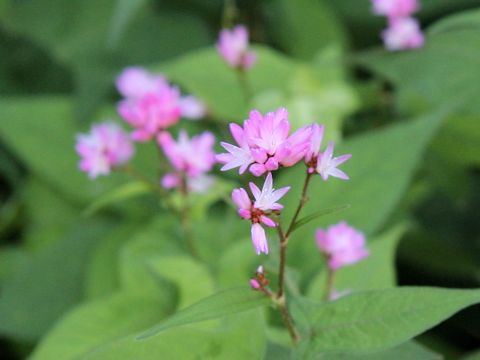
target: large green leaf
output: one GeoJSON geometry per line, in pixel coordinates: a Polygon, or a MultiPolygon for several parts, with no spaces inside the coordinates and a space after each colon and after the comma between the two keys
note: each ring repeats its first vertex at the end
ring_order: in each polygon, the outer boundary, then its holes
{"type": "Polygon", "coordinates": [[[37,177],[30,175],[23,189],[23,196],[26,214],[27,215],[25,232],[23,235],[23,240],[29,249],[37,250],[53,242],[60,240],[64,235],[67,229],[76,223],[80,215],[80,210],[61,197],[59,193],[53,188],[44,183],[37,177]]]}
{"type": "Polygon", "coordinates": [[[104,177],[93,181],[89,180],[86,174],[79,171],[78,165],[79,158],[74,149],[76,135],[79,131],[75,126],[72,114],[72,103],[68,98],[44,97],[31,98],[5,98],[0,101],[0,136],[32,171],[50,185],[57,191],[69,199],[82,202],[99,194],[112,187],[119,180],[112,177],[104,177]]]}
{"type": "Polygon", "coordinates": [[[329,360],[399,360],[438,360],[443,359],[441,355],[432,351],[416,342],[412,341],[409,341],[405,343],[388,350],[362,355],[358,355],[350,354],[346,355],[342,354],[326,354],[322,356],[322,359],[329,360]]]}
{"type": "Polygon", "coordinates": [[[305,353],[311,356],[322,352],[365,353],[387,349],[402,343],[412,338],[430,328],[466,307],[480,302],[480,290],[465,290],[422,287],[404,287],[384,290],[362,292],[350,295],[330,303],[307,306],[306,312],[309,316],[311,327],[310,331],[311,337],[306,339],[302,346],[305,353]]]}
{"type": "MultiPolygon", "coordinates": [[[[368,248],[370,252],[369,257],[354,265],[345,267],[337,271],[334,278],[334,282],[335,290],[341,293],[345,291],[350,292],[365,290],[382,289],[392,287],[396,285],[395,263],[395,253],[398,241],[404,230],[404,226],[398,226],[368,242],[368,248]]],[[[320,300],[323,298],[323,293],[326,279],[325,270],[316,276],[310,285],[308,294],[310,298],[320,300]]]]}
{"type": "Polygon", "coordinates": [[[205,265],[185,256],[156,256],[148,260],[148,265],[153,275],[162,277],[174,283],[178,290],[178,308],[181,309],[210,295],[214,290],[214,285],[213,280],[205,265]]]}
{"type": "Polygon", "coordinates": [[[139,223],[127,221],[118,226],[110,233],[102,238],[94,250],[87,264],[87,268],[85,274],[85,295],[88,300],[100,298],[113,293],[119,290],[121,285],[119,272],[120,262],[120,253],[122,248],[127,241],[134,237],[139,228],[139,223]]]}
{"type": "MultiPolygon", "coordinates": [[[[310,183],[309,200],[302,214],[307,215],[323,208],[333,207],[343,204],[351,204],[350,208],[342,212],[341,217],[368,234],[372,234],[381,227],[392,211],[406,189],[412,177],[417,166],[422,161],[422,154],[429,141],[445,117],[445,110],[407,122],[358,136],[342,144],[335,150],[336,154],[350,153],[353,157],[341,167],[350,177],[350,181],[342,181],[331,177],[324,183],[319,176],[314,176],[310,183]]],[[[291,185],[292,189],[285,198],[284,202],[286,214],[292,214],[297,204],[303,184],[305,169],[302,165],[292,169],[279,179],[281,183],[291,185]]],[[[297,231],[311,239],[313,235],[314,224],[309,223],[297,231]]],[[[325,225],[339,220],[337,215],[327,215],[319,219],[318,225],[325,225]]]]}
{"type": "Polygon", "coordinates": [[[168,286],[165,281],[154,274],[149,266],[149,261],[152,257],[157,256],[173,255],[181,253],[179,245],[179,239],[175,237],[174,231],[178,225],[177,221],[167,214],[164,213],[152,219],[149,223],[145,224],[143,229],[135,234],[121,249],[119,255],[119,274],[121,286],[132,293],[141,294],[148,296],[154,294],[166,297],[168,286]]]}
{"type": "Polygon", "coordinates": [[[286,51],[294,56],[307,60],[311,59],[323,48],[330,45],[345,45],[346,39],[346,35],[345,30],[326,0],[298,0],[294,2],[286,0],[281,0],[276,2],[265,4],[269,16],[271,31],[286,51]]]}
{"type": "MultiPolygon", "coordinates": [[[[247,117],[249,109],[246,105],[239,83],[238,74],[226,65],[214,47],[204,49],[192,52],[168,63],[162,64],[154,69],[163,72],[173,81],[178,83],[207,103],[210,113],[220,120],[233,120],[240,121],[247,117]]],[[[283,55],[265,47],[257,46],[255,50],[259,60],[252,69],[248,72],[247,77],[254,93],[256,93],[270,89],[284,86],[294,69],[295,63],[283,55]]]]}
{"type": "MultiPolygon", "coordinates": [[[[478,42],[480,35],[480,18],[475,10],[471,17],[464,16],[462,21],[466,22],[467,26],[459,26],[458,15],[454,15],[455,26],[448,31],[433,31],[427,36],[425,48],[420,50],[400,53],[388,53],[384,51],[375,51],[364,54],[359,57],[359,61],[393,82],[398,88],[399,94],[399,104],[405,112],[419,111],[449,104],[460,105],[459,111],[466,114],[480,114],[480,108],[477,96],[480,90],[480,78],[478,70],[478,60],[480,53],[478,42]]],[[[441,22],[447,23],[448,19],[441,22]]]]}
{"type": "Polygon", "coordinates": [[[138,338],[140,340],[146,340],[170,328],[174,327],[223,317],[232,314],[249,310],[255,308],[267,305],[272,301],[263,294],[246,287],[236,288],[223,291],[202,300],[178,312],[171,317],[141,334],[138,338]]]}
{"type": "Polygon", "coordinates": [[[222,325],[214,329],[206,329],[189,326],[184,326],[170,329],[144,341],[137,341],[133,335],[118,341],[112,342],[96,349],[83,358],[90,360],[115,360],[132,359],[155,360],[160,356],[166,359],[180,359],[184,360],[193,359],[230,359],[234,360],[253,359],[259,360],[263,358],[266,342],[263,317],[259,310],[253,310],[227,317],[222,325]]]}
{"type": "Polygon", "coordinates": [[[162,11],[156,11],[151,2],[144,1],[94,0],[39,0],[32,2],[9,2],[1,22],[10,31],[25,36],[49,50],[54,57],[69,66],[73,71],[77,99],[76,108],[77,114],[83,117],[90,116],[106,97],[112,88],[114,77],[124,66],[141,63],[155,62],[179,55],[188,50],[207,45],[210,41],[207,27],[197,14],[182,12],[163,6],[162,11]]]}
{"type": "Polygon", "coordinates": [[[145,298],[134,296],[124,292],[120,292],[111,296],[95,301],[83,304],[75,308],[59,321],[40,343],[31,357],[36,360],[61,359],[77,359],[99,346],[114,340],[139,331],[153,324],[162,318],[165,314],[160,302],[152,298],[145,298]]]}
{"type": "Polygon", "coordinates": [[[60,316],[83,297],[83,284],[85,267],[88,259],[99,238],[105,234],[105,225],[90,222],[83,223],[76,227],[63,240],[56,242],[36,253],[30,255],[28,259],[24,259],[15,271],[3,280],[0,302],[0,332],[9,336],[29,341],[38,339],[60,316]]]}
{"type": "Polygon", "coordinates": [[[480,152],[480,125],[478,121],[478,117],[473,116],[467,117],[452,116],[442,127],[432,143],[432,150],[443,159],[451,163],[463,165],[478,165],[480,162],[480,158],[478,155],[480,152]]]}

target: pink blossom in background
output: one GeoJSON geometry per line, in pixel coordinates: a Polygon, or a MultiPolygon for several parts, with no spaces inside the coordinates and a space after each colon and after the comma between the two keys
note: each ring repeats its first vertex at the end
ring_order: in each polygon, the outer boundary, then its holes
{"type": "Polygon", "coordinates": [[[261,253],[268,254],[269,250],[265,232],[261,224],[271,227],[276,227],[276,223],[268,215],[273,211],[280,211],[284,206],[276,202],[281,198],[290,190],[290,187],[286,187],[276,190],[273,187],[273,179],[271,173],[268,173],[261,191],[252,181],[249,185],[255,201],[251,200],[246,190],[242,188],[234,189],[232,193],[232,199],[238,208],[238,214],[244,219],[249,219],[252,223],[251,232],[252,242],[257,255],[261,253]]]}
{"type": "Polygon", "coordinates": [[[245,26],[239,25],[231,29],[224,29],[220,32],[219,39],[217,43],[217,50],[226,62],[232,67],[245,70],[251,68],[254,64],[256,60],[255,52],[249,51],[249,35],[248,30],[245,26]]]}
{"type": "Polygon", "coordinates": [[[202,101],[195,97],[191,95],[181,97],[179,103],[181,116],[188,119],[194,120],[198,120],[206,116],[207,110],[206,105],[202,101]]]}
{"type": "Polygon", "coordinates": [[[134,149],[129,137],[118,125],[110,122],[97,124],[92,126],[90,133],[86,134],[81,134],[77,135],[76,150],[81,157],[79,165],[80,170],[88,173],[89,177],[93,179],[100,175],[108,175],[113,167],[119,166],[124,164],[133,156],[134,149]]]}
{"type": "Polygon", "coordinates": [[[117,109],[121,117],[134,128],[132,135],[132,139],[142,142],[150,140],[163,130],[177,123],[180,118],[180,107],[179,103],[180,95],[178,89],[167,84],[157,91],[152,92],[148,92],[137,98],[126,98],[119,103],[117,109]]]}
{"type": "Polygon", "coordinates": [[[369,255],[369,252],[366,248],[366,241],[363,233],[350,226],[345,222],[341,222],[337,224],[330,226],[326,231],[322,229],[318,229],[316,233],[316,240],[318,248],[328,256],[328,265],[332,270],[336,270],[344,266],[356,263],[369,255]]]}
{"type": "Polygon", "coordinates": [[[372,2],[374,14],[381,15],[391,18],[396,18],[407,17],[411,15],[418,10],[419,6],[418,5],[417,0],[371,0],[372,2]]]}
{"type": "Polygon", "coordinates": [[[213,150],[215,139],[212,133],[207,131],[201,134],[194,136],[190,139],[185,131],[181,131],[176,142],[169,132],[163,132],[158,135],[158,142],[167,157],[175,172],[166,175],[162,180],[162,185],[166,188],[172,188],[182,186],[182,179],[185,178],[188,186],[191,191],[202,192],[209,188],[212,184],[213,179],[204,175],[211,170],[215,162],[215,154],[213,150]]]}
{"type": "Polygon", "coordinates": [[[392,51],[414,49],[423,47],[424,43],[424,36],[420,28],[420,26],[417,20],[413,18],[408,17],[406,18],[400,18],[391,20],[389,26],[382,34],[385,45],[387,49],[392,51]]]}
{"type": "Polygon", "coordinates": [[[241,174],[249,167],[252,174],[256,176],[260,176],[267,172],[276,170],[281,166],[288,167],[294,165],[304,157],[310,145],[311,128],[307,126],[299,129],[289,136],[290,124],[288,118],[288,111],[284,108],[279,108],[277,111],[268,113],[264,115],[255,110],[250,112],[249,119],[244,121],[243,128],[236,124],[230,124],[230,130],[232,135],[238,146],[223,142],[220,144],[229,153],[225,153],[217,155],[217,160],[221,163],[225,164],[221,170],[223,171],[238,167],[241,174]]]}
{"type": "Polygon", "coordinates": [[[261,286],[258,280],[254,278],[253,278],[249,280],[249,283],[252,289],[257,290],[261,288],[261,286]]]}
{"type": "Polygon", "coordinates": [[[168,84],[163,76],[150,74],[148,71],[140,67],[136,66],[125,68],[116,80],[116,85],[117,89],[121,95],[127,98],[138,98],[148,93],[155,93],[160,91],[168,84]]]}

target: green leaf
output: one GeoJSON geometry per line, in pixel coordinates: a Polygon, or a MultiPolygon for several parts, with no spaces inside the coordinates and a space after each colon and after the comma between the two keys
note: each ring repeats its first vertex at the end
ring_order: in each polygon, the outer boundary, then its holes
{"type": "Polygon", "coordinates": [[[268,4],[268,13],[274,13],[271,17],[271,31],[288,53],[292,54],[293,56],[307,60],[311,60],[322,48],[332,45],[340,45],[344,46],[347,39],[345,30],[336,15],[332,10],[328,1],[320,0],[298,0],[294,2],[286,0],[281,0],[272,4],[268,4]]]}
{"type": "Polygon", "coordinates": [[[84,216],[90,216],[94,214],[101,209],[107,206],[129,199],[152,192],[152,189],[150,185],[144,182],[137,181],[127,183],[109,191],[102,195],[87,207],[84,211],[84,216]]]}
{"type": "Polygon", "coordinates": [[[362,292],[350,295],[333,302],[319,305],[311,305],[307,309],[312,327],[310,331],[312,337],[303,344],[305,353],[311,356],[322,352],[365,353],[378,351],[398,345],[410,339],[441,322],[462,309],[480,302],[480,290],[466,290],[420,287],[403,287],[391,289],[362,292]]]}
{"type": "Polygon", "coordinates": [[[160,353],[162,358],[187,360],[202,359],[228,359],[234,360],[253,359],[258,360],[263,359],[266,342],[263,317],[258,309],[248,311],[240,314],[227,317],[221,326],[214,329],[209,329],[187,326],[172,328],[144,341],[137,341],[133,335],[118,341],[112,342],[96,349],[83,358],[86,360],[115,360],[132,359],[153,360],[158,359],[160,353]]]}
{"type": "Polygon", "coordinates": [[[123,34],[134,17],[141,7],[145,5],[147,1],[145,0],[117,0],[115,6],[110,27],[108,38],[108,42],[111,48],[115,48],[118,44],[123,34]]]}
{"type": "Polygon", "coordinates": [[[414,341],[408,341],[408,342],[387,350],[365,355],[358,355],[350,354],[346,355],[342,354],[324,354],[321,359],[330,360],[392,360],[390,359],[399,360],[409,360],[413,359],[418,360],[439,360],[443,358],[440,354],[436,353],[414,341]]]}
{"type": "Polygon", "coordinates": [[[86,299],[91,300],[103,297],[119,290],[121,283],[119,277],[120,257],[121,249],[127,241],[134,237],[135,233],[139,231],[139,226],[137,222],[128,222],[128,221],[119,225],[109,234],[101,239],[92,254],[88,262],[85,277],[85,295],[86,299]]]}
{"type": "Polygon", "coordinates": [[[176,313],[176,314],[138,336],[138,340],[146,340],[151,337],[155,336],[165,330],[174,327],[223,317],[232,314],[249,310],[254,308],[268,305],[272,301],[262,293],[254,291],[250,288],[242,287],[223,291],[204,299],[189,307],[176,313]]]}
{"type": "Polygon", "coordinates": [[[434,35],[442,32],[451,31],[468,28],[480,28],[480,9],[473,9],[457,13],[442,19],[431,26],[428,30],[428,35],[434,35]]]}
{"type": "Polygon", "coordinates": [[[214,285],[213,280],[206,266],[186,256],[157,256],[152,258],[148,259],[148,266],[153,275],[162,277],[172,282],[178,288],[179,292],[178,308],[181,309],[210,295],[214,290],[214,285]]]}
{"type": "MultiPolygon", "coordinates": [[[[162,72],[172,81],[178,83],[207,103],[210,112],[221,121],[240,120],[246,117],[250,108],[246,104],[239,85],[237,74],[223,62],[215,48],[210,48],[194,51],[175,60],[158,66],[153,69],[162,72]],[[208,73],[204,69],[209,69],[208,73]]],[[[292,73],[295,63],[286,57],[268,48],[256,46],[258,61],[252,69],[248,72],[247,76],[254,93],[285,86],[285,84],[292,73]]]]}
{"type": "Polygon", "coordinates": [[[122,248],[120,252],[119,263],[119,275],[121,287],[132,293],[139,294],[146,296],[164,296],[168,301],[168,285],[165,280],[161,279],[153,273],[149,265],[149,260],[155,256],[175,255],[181,253],[179,245],[179,240],[175,235],[178,225],[177,220],[173,218],[167,213],[163,213],[154,218],[132,237],[122,248]]]}
{"type": "Polygon", "coordinates": [[[113,186],[119,181],[113,177],[103,177],[93,181],[89,180],[86,174],[78,170],[78,164],[79,158],[74,149],[75,137],[78,132],[74,124],[72,104],[69,99],[58,97],[36,97],[34,98],[5,98],[0,101],[0,136],[13,151],[27,166],[34,173],[69,200],[80,202],[93,198],[113,186]]]}
{"type": "Polygon", "coordinates": [[[95,301],[85,303],[75,308],[62,318],[43,339],[35,350],[31,358],[35,360],[62,359],[67,360],[80,358],[96,348],[109,342],[137,332],[159,321],[165,314],[160,302],[152,298],[142,298],[124,292],[120,292],[108,297],[95,301]]]}
{"type": "Polygon", "coordinates": [[[19,339],[30,341],[36,340],[66,311],[80,300],[83,295],[83,283],[85,267],[88,259],[99,238],[104,234],[106,229],[104,224],[91,222],[81,224],[73,229],[70,234],[63,239],[31,255],[20,264],[14,273],[4,279],[0,301],[0,333],[19,339]]]}
{"type": "Polygon", "coordinates": [[[426,45],[422,50],[397,53],[388,53],[384,51],[374,51],[366,53],[358,57],[359,62],[393,82],[398,90],[398,104],[405,113],[416,113],[450,104],[459,105],[457,111],[462,114],[475,115],[480,114],[480,105],[477,99],[480,88],[480,76],[478,72],[478,59],[480,55],[480,49],[477,45],[480,34],[480,17],[475,17],[476,26],[460,27],[447,31],[434,32],[426,37],[426,45]]]}
{"type": "Polygon", "coordinates": [[[348,204],[344,205],[341,205],[336,207],[325,209],[320,210],[314,213],[304,217],[295,222],[292,229],[294,230],[299,228],[304,225],[322,216],[330,214],[334,214],[340,212],[349,208],[351,206],[348,204]]]}
{"type": "MultiPolygon", "coordinates": [[[[355,137],[337,147],[334,153],[339,154],[351,153],[353,158],[340,167],[350,176],[349,182],[331,178],[324,182],[317,175],[312,179],[309,192],[309,201],[302,212],[308,213],[318,210],[318,203],[323,207],[335,206],[341,203],[348,203],[352,205],[348,210],[342,213],[342,218],[370,235],[380,228],[391,213],[407,188],[417,166],[422,161],[422,154],[431,138],[435,133],[445,116],[445,110],[407,122],[355,137]],[[404,146],[407,139],[409,146],[404,146]]],[[[285,212],[292,214],[297,205],[305,175],[305,168],[299,167],[289,171],[279,179],[281,183],[291,185],[292,189],[284,200],[285,212]]],[[[318,224],[302,227],[299,233],[309,237],[313,236],[314,225],[326,225],[339,220],[337,216],[327,215],[320,220],[318,224]]]]}
{"type": "MultiPolygon", "coordinates": [[[[335,289],[340,292],[346,291],[351,292],[366,290],[382,289],[396,286],[395,260],[395,255],[398,242],[405,230],[405,226],[397,226],[392,229],[368,242],[368,247],[370,254],[367,258],[356,264],[339,269],[335,274],[334,283],[335,289]]],[[[308,294],[310,298],[319,300],[323,298],[323,294],[326,278],[325,270],[323,271],[310,283],[308,294]]]]}
{"type": "Polygon", "coordinates": [[[432,144],[432,150],[442,158],[447,161],[462,165],[476,165],[480,164],[480,158],[478,155],[480,152],[480,128],[477,117],[470,117],[452,116],[444,124],[435,138],[432,144]]]}

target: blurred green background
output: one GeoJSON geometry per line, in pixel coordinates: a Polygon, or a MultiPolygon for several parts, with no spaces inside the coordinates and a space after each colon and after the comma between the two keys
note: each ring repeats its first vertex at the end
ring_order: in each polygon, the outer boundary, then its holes
{"type": "MultiPolygon", "coordinates": [[[[140,65],[165,74],[173,82],[207,102],[211,115],[204,122],[182,124],[192,132],[207,127],[216,133],[218,139],[227,138],[227,123],[244,120],[250,107],[265,111],[286,105],[296,127],[315,121],[327,124],[328,138],[338,140],[355,155],[346,169],[353,179],[347,188],[328,183],[318,190],[318,198],[326,205],[353,204],[344,216],[373,239],[397,228],[391,252],[399,285],[435,285],[449,287],[480,287],[480,5],[478,0],[422,0],[418,16],[427,33],[426,48],[414,52],[388,53],[383,50],[379,34],[385,26],[385,18],[372,16],[369,0],[289,0],[237,1],[232,19],[221,0],[0,0],[0,358],[9,359],[25,358],[61,317],[79,305],[109,296],[126,282],[136,291],[144,292],[139,259],[147,254],[182,254],[178,230],[173,220],[150,195],[142,195],[114,203],[89,216],[84,211],[92,201],[127,180],[119,175],[91,182],[77,170],[77,157],[73,149],[76,132],[87,130],[91,123],[107,117],[116,118],[114,79],[125,65],[140,65]],[[248,25],[260,61],[249,76],[255,95],[250,105],[244,103],[234,75],[219,59],[213,46],[223,22],[230,20],[248,25]],[[398,239],[398,251],[392,256],[398,239]]],[[[208,296],[212,290],[243,282],[254,267],[247,228],[236,219],[232,210],[225,218],[225,199],[237,178],[234,174],[219,174],[222,178],[218,191],[207,199],[199,200],[197,216],[201,253],[216,282],[196,295],[208,296]]],[[[454,360],[476,351],[480,343],[480,310],[477,306],[462,312],[419,338],[420,342],[454,360]]],[[[291,245],[292,276],[301,280],[301,291],[306,291],[316,275],[318,258],[309,257],[312,247],[291,245]]],[[[158,168],[150,146],[139,147],[135,165],[152,175],[158,168]]],[[[178,269],[178,262],[169,262],[168,286],[176,273],[188,279],[188,264],[178,269]]],[[[177,306],[179,295],[174,290],[161,304],[167,313],[177,306]]],[[[300,235],[304,242],[313,243],[311,226],[300,235]]],[[[295,173],[288,170],[280,182],[295,183],[295,173]]],[[[337,215],[324,220],[322,225],[338,220],[337,215]]]]}

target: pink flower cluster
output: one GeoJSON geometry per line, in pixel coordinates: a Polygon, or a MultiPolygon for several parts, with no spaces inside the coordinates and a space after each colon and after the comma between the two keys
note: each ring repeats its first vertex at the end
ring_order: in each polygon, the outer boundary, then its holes
{"type": "Polygon", "coordinates": [[[281,210],[284,206],[276,202],[281,198],[290,190],[290,187],[286,187],[275,190],[273,187],[273,181],[271,173],[268,173],[264,184],[261,190],[252,182],[248,183],[254,198],[253,202],[250,198],[246,190],[242,188],[234,189],[232,193],[232,199],[239,209],[238,214],[244,219],[250,220],[252,224],[251,229],[251,236],[254,248],[258,256],[262,253],[268,254],[269,250],[265,232],[261,224],[271,227],[276,227],[277,223],[268,216],[281,210]]]}
{"type": "Polygon", "coordinates": [[[328,266],[334,271],[347,265],[353,264],[363,259],[369,255],[369,251],[365,248],[366,244],[365,237],[363,233],[350,226],[345,222],[341,222],[337,224],[330,226],[326,231],[322,229],[318,229],[316,233],[316,240],[318,248],[328,257],[328,266]]]}
{"type": "Polygon", "coordinates": [[[124,70],[117,79],[116,84],[118,90],[125,98],[119,102],[117,110],[121,117],[134,128],[132,135],[132,139],[136,141],[144,142],[156,137],[164,130],[178,122],[181,116],[194,118],[195,119],[202,117],[205,113],[205,106],[198,100],[190,96],[181,98],[179,89],[169,84],[163,76],[150,74],[146,70],[139,67],[131,67],[124,70]]]}
{"type": "Polygon", "coordinates": [[[228,29],[223,29],[220,33],[217,45],[217,50],[224,60],[232,67],[241,70],[245,70],[251,68],[254,64],[256,60],[256,56],[255,53],[249,50],[249,35],[248,30],[245,26],[239,25],[230,30],[228,29]]]}
{"type": "Polygon", "coordinates": [[[100,175],[108,175],[111,171],[113,167],[120,166],[126,163],[133,156],[134,149],[129,137],[118,125],[109,122],[93,125],[89,134],[80,134],[77,136],[76,151],[82,157],[79,166],[80,170],[88,173],[89,177],[93,179],[100,175]]]}
{"type": "Polygon", "coordinates": [[[410,16],[418,10],[419,6],[416,0],[371,0],[373,5],[373,10],[375,14],[382,15],[387,17],[389,26],[382,34],[385,45],[388,50],[403,50],[421,48],[424,44],[424,36],[420,28],[418,21],[414,18],[410,16]]]}
{"type": "Polygon", "coordinates": [[[165,175],[162,180],[162,185],[166,188],[179,188],[186,187],[187,191],[203,192],[209,188],[213,182],[212,178],[206,175],[212,168],[215,162],[215,155],[213,148],[215,141],[214,135],[207,131],[201,134],[194,136],[190,139],[185,131],[181,131],[177,142],[168,132],[162,132],[158,137],[158,141],[163,151],[173,167],[174,171],[165,175]]]}
{"type": "Polygon", "coordinates": [[[240,175],[248,169],[256,177],[283,167],[290,167],[304,159],[309,168],[309,172],[317,171],[325,181],[330,176],[348,179],[346,174],[335,168],[352,156],[347,154],[337,158],[332,158],[333,152],[333,143],[330,143],[324,153],[319,153],[323,136],[323,127],[316,124],[303,127],[289,135],[290,131],[290,124],[288,118],[288,111],[284,108],[280,108],[276,111],[263,115],[255,110],[250,113],[249,119],[245,120],[242,127],[234,123],[230,124],[230,131],[237,145],[221,142],[221,146],[228,152],[217,155],[217,161],[225,165],[220,169],[224,171],[239,167],[240,175]]]}
{"type": "Polygon", "coordinates": [[[257,254],[268,253],[268,245],[265,232],[262,226],[275,227],[276,223],[268,216],[278,212],[284,207],[276,202],[287,193],[290,187],[285,187],[275,191],[273,185],[272,172],[282,167],[290,167],[303,160],[306,165],[308,174],[318,173],[325,181],[331,176],[346,180],[350,178],[345,173],[337,168],[352,156],[348,154],[333,158],[334,143],[329,143],[325,151],[320,152],[324,130],[323,126],[316,124],[305,126],[290,134],[290,123],[288,119],[288,111],[284,108],[280,108],[274,112],[270,112],[264,115],[254,109],[250,114],[248,119],[244,121],[243,127],[234,123],[230,123],[230,131],[237,145],[221,142],[221,146],[228,152],[216,155],[216,160],[223,164],[222,171],[238,168],[241,175],[248,169],[254,176],[261,176],[267,173],[264,185],[261,191],[254,183],[250,183],[250,188],[254,197],[254,202],[250,199],[245,189],[235,189],[232,194],[232,199],[239,209],[239,216],[252,222],[251,235],[253,244],[257,254]]]}

